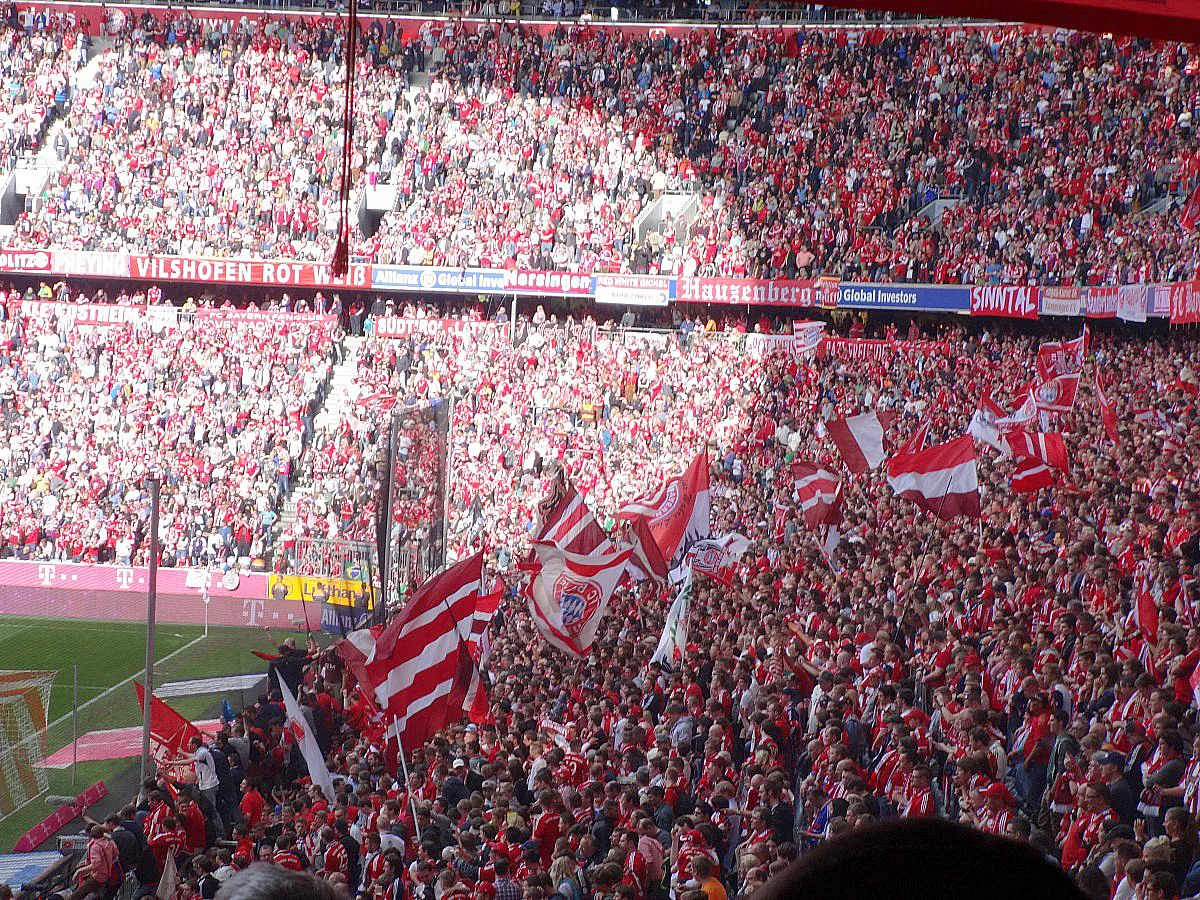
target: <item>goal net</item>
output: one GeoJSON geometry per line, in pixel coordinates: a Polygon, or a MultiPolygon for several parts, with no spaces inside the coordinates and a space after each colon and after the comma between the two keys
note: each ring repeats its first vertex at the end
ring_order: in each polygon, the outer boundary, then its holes
{"type": "Polygon", "coordinates": [[[40,767],[46,751],[45,745],[52,686],[56,673],[45,671],[0,671],[0,817],[6,816],[47,791],[49,786],[46,772],[40,767]]]}

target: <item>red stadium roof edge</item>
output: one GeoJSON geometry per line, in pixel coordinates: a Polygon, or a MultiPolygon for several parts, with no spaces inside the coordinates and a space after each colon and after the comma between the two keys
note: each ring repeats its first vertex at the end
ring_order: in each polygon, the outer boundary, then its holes
{"type": "MultiPolygon", "coordinates": [[[[968,0],[871,0],[869,8],[942,16],[1000,18],[1006,20],[1067,27],[1101,33],[1107,32],[1151,38],[1195,42],[1200,41],[1200,0],[1010,0],[1005,4],[972,2],[968,0]]],[[[838,0],[826,0],[832,6],[860,8],[865,4],[838,0]]]]}

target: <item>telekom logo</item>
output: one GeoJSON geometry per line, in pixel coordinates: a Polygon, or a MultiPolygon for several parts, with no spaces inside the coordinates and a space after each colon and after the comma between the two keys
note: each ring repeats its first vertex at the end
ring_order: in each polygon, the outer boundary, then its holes
{"type": "Polygon", "coordinates": [[[56,566],[48,564],[40,564],[38,567],[38,578],[43,585],[48,587],[52,585],[55,577],[56,566]]]}
{"type": "Polygon", "coordinates": [[[251,598],[243,600],[243,609],[242,614],[248,626],[257,626],[260,622],[260,618],[264,612],[265,602],[263,599],[251,598]]]}
{"type": "Polygon", "coordinates": [[[116,579],[121,590],[129,590],[132,584],[134,578],[134,574],[132,568],[118,568],[115,573],[116,579]]]}

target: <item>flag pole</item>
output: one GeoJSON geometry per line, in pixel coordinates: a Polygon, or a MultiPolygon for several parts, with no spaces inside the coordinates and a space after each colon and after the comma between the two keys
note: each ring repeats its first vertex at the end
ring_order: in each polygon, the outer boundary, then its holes
{"type": "MultiPolygon", "coordinates": [[[[940,519],[943,508],[951,486],[954,479],[954,474],[953,470],[934,517],[940,519]]],[[[923,545],[921,554],[922,558],[926,554],[929,543],[933,535],[934,531],[932,530],[927,536],[923,545]]],[[[936,523],[933,528],[936,530],[936,523]]]]}
{"type": "Polygon", "coordinates": [[[155,645],[158,557],[159,549],[160,481],[158,475],[151,475],[146,480],[150,490],[149,556],[148,563],[146,637],[144,682],[145,686],[145,697],[143,707],[140,777],[143,783],[147,777],[150,765],[151,728],[155,645]]]}
{"type": "Polygon", "coordinates": [[[395,730],[398,747],[398,752],[405,781],[406,790],[409,798],[411,811],[413,816],[415,844],[420,845],[420,838],[416,804],[415,803],[414,788],[411,782],[407,765],[405,752],[401,738],[398,717],[393,717],[393,726],[395,730]]]}

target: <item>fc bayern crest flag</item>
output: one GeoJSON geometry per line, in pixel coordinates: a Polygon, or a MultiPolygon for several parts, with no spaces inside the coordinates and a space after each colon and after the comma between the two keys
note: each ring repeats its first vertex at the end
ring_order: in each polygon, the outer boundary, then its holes
{"type": "Polygon", "coordinates": [[[582,657],[589,651],[612,596],[632,553],[632,548],[607,553],[577,554],[566,551],[550,542],[534,541],[533,546],[539,565],[535,564],[527,592],[530,611],[538,630],[550,645],[573,656],[582,657]]]}

